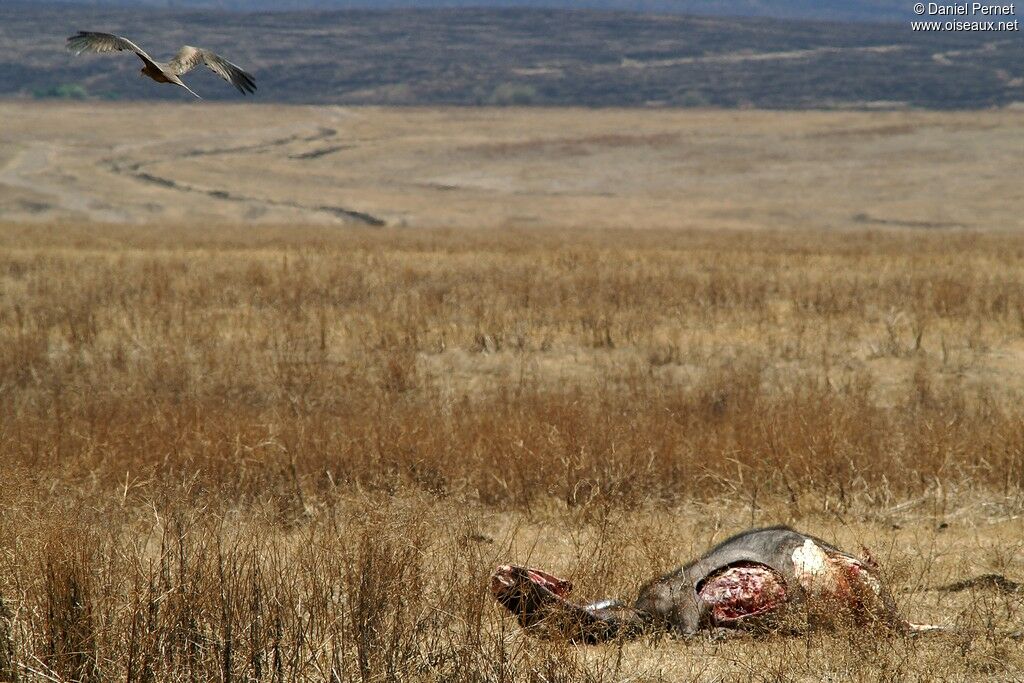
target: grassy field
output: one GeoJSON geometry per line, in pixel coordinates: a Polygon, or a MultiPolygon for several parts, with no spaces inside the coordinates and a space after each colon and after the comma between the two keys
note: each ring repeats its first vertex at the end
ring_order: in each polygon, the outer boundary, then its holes
{"type": "Polygon", "coordinates": [[[0,679],[17,672],[27,680],[485,680],[489,681],[748,680],[1018,680],[1024,659],[1008,632],[1021,629],[1022,596],[982,589],[950,594],[932,588],[984,572],[1023,576],[1022,510],[1024,339],[1023,249],[1017,235],[923,231],[840,232],[395,229],[274,226],[91,225],[75,222],[0,225],[0,596],[0,679]],[[500,612],[487,595],[487,575],[499,561],[529,562],[573,578],[581,596],[633,596],[639,584],[746,526],[784,522],[876,555],[907,616],[960,627],[960,634],[908,640],[853,633],[689,641],[651,640],[588,649],[531,640],[500,612]]]}
{"type": "Polygon", "coordinates": [[[761,681],[1022,680],[1024,596],[982,587],[956,593],[934,589],[988,572],[1024,581],[1024,284],[1024,199],[1018,191],[1020,116],[1011,111],[959,113],[787,113],[101,105],[48,106],[0,102],[0,607],[0,680],[55,681],[761,681]],[[856,552],[870,548],[908,618],[954,626],[956,634],[909,640],[854,632],[682,641],[653,638],[586,649],[532,640],[488,596],[488,575],[499,562],[530,563],[574,580],[580,598],[634,597],[641,582],[683,563],[737,530],[785,522],[856,552]]]}

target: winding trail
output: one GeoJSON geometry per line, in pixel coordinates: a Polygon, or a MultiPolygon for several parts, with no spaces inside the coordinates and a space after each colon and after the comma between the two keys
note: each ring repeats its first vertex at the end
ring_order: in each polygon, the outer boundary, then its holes
{"type": "Polygon", "coordinates": [[[754,52],[746,53],[740,52],[651,60],[640,60],[625,58],[615,65],[596,65],[595,70],[640,69],[663,68],[696,64],[737,64],[747,62],[757,62],[799,60],[828,55],[847,54],[877,54],[901,51],[908,48],[903,45],[879,45],[875,46],[839,47],[823,47],[767,52],[754,52]]]}
{"type": "MultiPolygon", "coordinates": [[[[251,196],[220,188],[212,188],[183,182],[153,173],[145,168],[155,164],[182,159],[240,153],[262,152],[297,142],[321,142],[334,138],[338,132],[334,128],[320,127],[317,132],[309,135],[295,134],[248,145],[202,149],[191,149],[180,154],[148,161],[130,161],[126,159],[106,159],[101,162],[112,173],[163,188],[181,192],[198,194],[220,200],[243,203],[256,203],[268,206],[331,214],[335,218],[352,221],[373,227],[382,227],[388,224],[385,220],[369,213],[334,205],[311,205],[290,201],[251,196]]],[[[343,149],[343,144],[335,147],[323,148],[288,157],[296,159],[311,159],[343,149]]]]}

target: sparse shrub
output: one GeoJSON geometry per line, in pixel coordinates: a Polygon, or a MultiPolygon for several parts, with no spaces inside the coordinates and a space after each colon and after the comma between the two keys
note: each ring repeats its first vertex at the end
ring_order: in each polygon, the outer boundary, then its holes
{"type": "Polygon", "coordinates": [[[500,106],[518,106],[533,105],[541,103],[540,95],[536,87],[530,84],[523,83],[507,82],[496,86],[487,99],[486,104],[500,106]]]}
{"type": "Polygon", "coordinates": [[[43,88],[35,89],[32,93],[36,99],[59,99],[82,100],[89,98],[89,94],[85,87],[79,84],[61,84],[43,88]]]}
{"type": "Polygon", "coordinates": [[[708,107],[710,103],[706,95],[700,91],[690,90],[685,92],[676,99],[677,106],[694,108],[703,107],[708,107]]]}

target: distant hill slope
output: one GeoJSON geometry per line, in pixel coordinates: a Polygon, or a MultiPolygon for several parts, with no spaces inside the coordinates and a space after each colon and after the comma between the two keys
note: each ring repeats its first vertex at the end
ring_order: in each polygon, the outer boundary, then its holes
{"type": "MultiPolygon", "coordinates": [[[[215,49],[256,74],[259,101],[354,104],[511,104],[608,106],[693,106],[803,108],[906,106],[941,109],[988,107],[1024,100],[1024,45],[1017,34],[914,33],[904,24],[868,24],[646,15],[589,11],[520,10],[413,10],[228,14],[206,11],[76,8],[0,3],[0,96],[183,99],[187,92],[137,77],[140,64],[132,55],[72,55],[64,49],[64,37],[79,29],[123,32],[159,58],[166,58],[185,42],[215,49]]],[[[191,85],[209,99],[234,99],[240,97],[226,84],[202,69],[189,76],[191,85]]]]}
{"type": "Polygon", "coordinates": [[[720,16],[760,16],[841,21],[893,21],[910,18],[912,4],[905,0],[63,0],[68,4],[143,6],[166,8],[216,9],[240,11],[325,9],[385,9],[408,8],[428,9],[462,7],[492,8],[527,7],[553,9],[590,9],[720,16]]]}

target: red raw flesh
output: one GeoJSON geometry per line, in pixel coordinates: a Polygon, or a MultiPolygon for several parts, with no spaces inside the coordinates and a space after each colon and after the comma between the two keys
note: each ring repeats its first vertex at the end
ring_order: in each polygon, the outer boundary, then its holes
{"type": "Polygon", "coordinates": [[[882,604],[871,584],[871,573],[864,565],[857,561],[842,556],[837,563],[840,565],[840,578],[836,593],[838,599],[847,603],[851,613],[863,621],[874,606],[882,604]]]}
{"type": "Polygon", "coordinates": [[[572,582],[564,579],[561,579],[541,570],[535,569],[527,569],[528,576],[533,583],[543,587],[559,597],[566,598],[572,589],[572,582]]]}
{"type": "Polygon", "coordinates": [[[786,586],[784,578],[776,571],[764,565],[755,563],[738,563],[722,569],[710,575],[700,586],[698,594],[701,599],[710,605],[712,621],[720,626],[735,625],[739,620],[767,613],[786,602],[786,586]]]}

